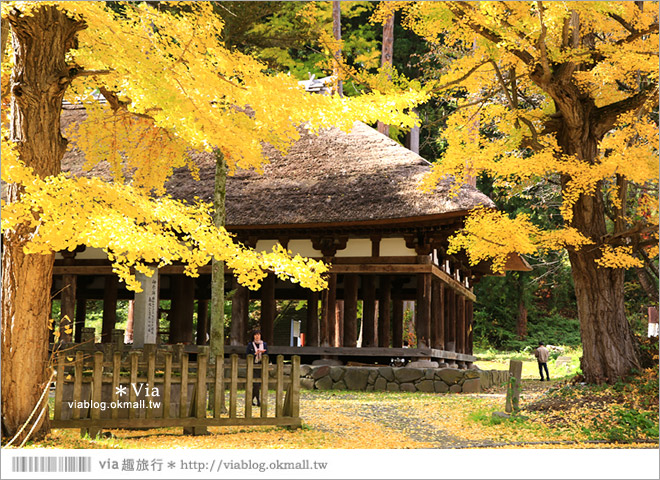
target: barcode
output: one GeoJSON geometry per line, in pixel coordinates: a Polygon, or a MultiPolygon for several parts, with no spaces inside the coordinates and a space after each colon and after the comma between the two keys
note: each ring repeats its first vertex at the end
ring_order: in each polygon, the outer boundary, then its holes
{"type": "Polygon", "coordinates": [[[55,457],[33,456],[27,457],[12,457],[12,472],[91,472],[91,457],[80,456],[76,457],[55,457]]]}

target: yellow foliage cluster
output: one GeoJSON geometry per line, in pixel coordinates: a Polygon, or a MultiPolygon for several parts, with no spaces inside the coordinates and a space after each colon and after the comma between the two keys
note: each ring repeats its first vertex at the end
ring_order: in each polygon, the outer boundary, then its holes
{"type": "MultiPolygon", "coordinates": [[[[156,7],[143,2],[122,2],[120,15],[103,2],[2,2],[3,18],[15,7],[28,17],[41,7],[50,4],[85,22],[87,28],[78,33],[77,48],[71,51],[69,60],[74,78],[66,97],[71,103],[84,103],[87,119],[67,133],[85,154],[87,170],[103,160],[109,162],[113,181],[65,177],[38,178],[13,153],[5,137],[2,143],[2,181],[19,184],[24,188],[19,201],[3,206],[2,231],[27,223],[37,230],[24,249],[35,254],[72,249],[80,244],[103,249],[113,263],[115,271],[131,289],[140,290],[132,272],[151,272],[150,266],[182,261],[191,276],[212,258],[225,261],[241,283],[255,289],[267,269],[315,290],[324,287],[325,264],[295,256],[280,248],[268,253],[257,253],[233,242],[226,230],[214,228],[207,204],[188,205],[166,197],[154,198],[149,194],[162,195],[164,184],[174,168],[188,166],[195,176],[195,168],[189,157],[190,150],[211,151],[218,149],[224,154],[231,175],[237,167],[259,169],[264,161],[262,147],[268,143],[283,152],[300,136],[296,127],[303,124],[313,132],[336,125],[348,131],[356,120],[381,121],[410,128],[419,120],[407,111],[427,96],[411,88],[387,95],[377,92],[350,99],[306,94],[295,79],[283,74],[272,75],[253,57],[225,48],[222,39],[223,20],[212,12],[212,2],[168,2],[156,7]],[[98,105],[93,96],[100,90],[113,92],[107,106],[98,105]]],[[[9,72],[6,61],[3,67],[3,83],[9,72]]]]}
{"type": "MultiPolygon", "coordinates": [[[[616,184],[621,179],[640,187],[641,192],[628,209],[638,209],[638,216],[652,228],[658,226],[657,197],[647,197],[658,186],[658,121],[649,113],[657,109],[658,59],[658,2],[645,2],[643,8],[632,2],[383,2],[374,18],[382,22],[394,9],[402,12],[404,24],[426,38],[450,46],[458,56],[428,88],[438,95],[445,95],[455,103],[456,110],[449,116],[443,135],[447,149],[422,184],[423,189],[430,190],[443,177],[452,178],[457,189],[466,179],[484,173],[495,179],[495,185],[527,185],[543,177],[561,180],[562,204],[559,210],[566,225],[573,224],[575,206],[580,199],[608,193],[613,209],[621,209],[616,184]],[[574,91],[592,104],[592,118],[579,119],[584,112],[557,111],[557,99],[574,91]],[[600,106],[617,112],[618,116],[596,139],[588,130],[600,120],[594,112],[600,106]],[[622,102],[655,88],[646,103],[626,108],[622,102]],[[574,147],[567,151],[560,138],[571,137],[574,147]],[[565,75],[564,84],[553,84],[553,76],[565,75]],[[564,121],[560,130],[556,127],[558,120],[564,121]]],[[[476,260],[486,257],[489,250],[502,261],[506,252],[525,252],[539,249],[584,244],[586,240],[565,228],[543,238],[531,225],[528,218],[504,219],[477,213],[475,219],[465,227],[468,233],[454,240],[452,248],[469,247],[477,253],[467,253],[476,260]]],[[[636,264],[626,249],[603,249],[603,266],[632,266],[636,264]]],[[[619,214],[627,225],[635,225],[635,221],[625,212],[619,214]]]]}
{"type": "Polygon", "coordinates": [[[593,242],[581,234],[575,229],[570,227],[549,231],[544,231],[533,224],[527,214],[521,214],[513,218],[499,211],[481,207],[472,211],[465,224],[463,230],[451,238],[448,253],[454,253],[462,249],[465,250],[471,263],[475,264],[484,261],[491,261],[493,271],[502,272],[510,255],[515,254],[531,254],[539,251],[554,250],[570,247],[577,249],[593,242]]]}
{"type": "Polygon", "coordinates": [[[633,256],[633,248],[630,246],[622,246],[614,247],[610,245],[604,245],[600,247],[602,256],[595,262],[602,267],[611,268],[620,268],[643,267],[644,265],[641,260],[633,256]]]}
{"type": "Polygon", "coordinates": [[[8,182],[21,184],[24,189],[21,201],[3,205],[2,230],[6,231],[26,223],[37,230],[24,248],[26,253],[39,254],[75,249],[79,244],[104,250],[113,265],[113,269],[132,291],[141,291],[140,285],[133,275],[135,271],[151,275],[153,265],[163,266],[179,260],[186,265],[185,273],[196,277],[198,268],[208,263],[212,258],[225,262],[243,285],[256,289],[268,270],[279,276],[315,290],[322,290],[326,283],[322,276],[327,270],[326,264],[297,256],[293,257],[281,247],[267,253],[259,253],[234,242],[226,230],[216,228],[209,213],[210,206],[205,204],[188,205],[167,197],[153,198],[141,190],[128,185],[105,182],[97,178],[70,178],[62,174],[43,179],[30,174],[15,156],[2,161],[3,176],[8,182]]]}

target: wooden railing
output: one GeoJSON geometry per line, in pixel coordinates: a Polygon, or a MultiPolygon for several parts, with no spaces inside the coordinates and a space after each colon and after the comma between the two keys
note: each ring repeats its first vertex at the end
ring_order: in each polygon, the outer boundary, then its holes
{"type": "Polygon", "coordinates": [[[230,355],[227,365],[222,356],[216,356],[213,363],[209,362],[208,347],[203,347],[197,355],[197,362],[190,362],[188,353],[181,353],[175,361],[171,352],[161,352],[153,349],[142,352],[130,351],[126,356],[117,350],[104,362],[104,352],[88,354],[82,351],[56,353],[56,366],[54,412],[51,426],[55,428],[80,428],[82,434],[87,433],[94,437],[101,429],[128,428],[184,427],[184,433],[203,434],[208,426],[269,425],[299,427],[300,357],[294,356],[285,371],[283,357],[278,354],[275,365],[270,365],[268,356],[264,355],[260,364],[255,364],[251,354],[239,368],[239,355],[230,355]],[[255,385],[261,385],[259,412],[253,411],[252,396],[255,385]]]}

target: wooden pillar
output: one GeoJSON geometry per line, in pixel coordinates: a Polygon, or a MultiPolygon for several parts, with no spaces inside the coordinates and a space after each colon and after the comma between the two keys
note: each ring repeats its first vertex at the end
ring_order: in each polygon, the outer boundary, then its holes
{"type": "Polygon", "coordinates": [[[344,323],[343,346],[346,347],[356,347],[357,343],[357,317],[358,295],[358,276],[355,274],[347,274],[344,278],[344,323]]]}
{"type": "Polygon", "coordinates": [[[450,351],[456,351],[456,331],[455,308],[455,291],[447,286],[445,289],[445,350],[450,351]]]}
{"type": "Polygon", "coordinates": [[[444,289],[440,280],[436,278],[433,278],[432,283],[432,300],[431,331],[432,347],[436,349],[444,350],[445,339],[444,336],[444,289]]]}
{"type": "Polygon", "coordinates": [[[467,344],[466,353],[473,355],[473,300],[466,300],[466,317],[467,333],[468,331],[467,338],[467,344]]]}
{"type": "Polygon", "coordinates": [[[124,342],[127,343],[133,343],[134,334],[134,328],[135,306],[135,300],[129,300],[127,315],[127,319],[124,342]]]}
{"type": "Polygon", "coordinates": [[[306,332],[305,346],[319,346],[319,320],[318,309],[319,293],[314,291],[309,291],[307,298],[307,309],[306,332]]]}
{"type": "Polygon", "coordinates": [[[235,291],[232,298],[231,326],[230,327],[230,345],[247,345],[247,331],[249,307],[249,292],[248,288],[242,285],[234,278],[234,287],[235,291]]]}
{"type": "Polygon", "coordinates": [[[261,288],[261,321],[260,323],[262,338],[267,344],[272,344],[273,340],[274,323],[276,315],[275,284],[275,276],[272,274],[268,274],[268,276],[263,280],[261,288]]]}
{"type": "Polygon", "coordinates": [[[337,278],[336,274],[329,274],[328,283],[328,288],[322,291],[321,296],[321,318],[319,332],[319,338],[320,346],[331,346],[330,339],[330,328],[334,323],[335,315],[336,293],[336,288],[337,278]]]}
{"type": "Polygon", "coordinates": [[[197,345],[207,345],[208,321],[208,305],[209,301],[204,299],[198,299],[197,318],[196,341],[197,345]]]}
{"type": "Polygon", "coordinates": [[[403,344],[403,332],[404,310],[404,304],[401,292],[402,284],[395,281],[393,295],[393,315],[392,319],[393,327],[393,331],[392,346],[395,348],[401,348],[403,344]]]}
{"type": "Polygon", "coordinates": [[[426,348],[431,346],[430,338],[431,330],[431,282],[432,278],[430,273],[417,274],[417,291],[416,314],[416,322],[417,348],[426,348]]]}
{"type": "Polygon", "coordinates": [[[390,314],[391,302],[391,292],[392,288],[391,279],[389,276],[381,276],[380,279],[379,312],[378,317],[378,345],[381,347],[389,347],[391,340],[391,318],[390,314]]]}
{"type": "Polygon", "coordinates": [[[116,275],[106,275],[105,279],[103,305],[103,315],[101,341],[103,343],[111,343],[112,339],[112,331],[115,327],[117,316],[118,278],[116,275]]]}
{"type": "Polygon", "coordinates": [[[79,344],[82,340],[82,330],[85,326],[86,314],[87,308],[85,287],[86,277],[81,276],[77,276],[77,293],[76,308],[74,330],[74,342],[79,344]]]}
{"type": "Polygon", "coordinates": [[[375,347],[376,334],[375,329],[375,303],[376,299],[375,276],[371,275],[365,275],[362,277],[363,295],[363,313],[362,324],[363,336],[362,347],[375,347]]]}
{"type": "Polygon", "coordinates": [[[343,333],[344,313],[345,309],[344,300],[337,299],[335,306],[335,317],[334,328],[332,329],[333,335],[331,343],[332,346],[339,347],[343,346],[343,333]]]}
{"type": "Polygon", "coordinates": [[[467,332],[465,326],[465,296],[458,294],[456,296],[456,351],[460,353],[465,353],[466,336],[467,332]]]}
{"type": "Polygon", "coordinates": [[[171,308],[168,317],[170,320],[170,343],[193,343],[194,292],[195,283],[193,278],[186,275],[174,275],[171,277],[171,308]]]}

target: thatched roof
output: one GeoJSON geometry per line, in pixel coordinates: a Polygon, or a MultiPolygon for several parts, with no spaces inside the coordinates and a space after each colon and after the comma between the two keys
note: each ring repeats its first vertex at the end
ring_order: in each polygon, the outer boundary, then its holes
{"type": "MultiPolygon", "coordinates": [[[[292,146],[285,157],[269,146],[267,153],[270,163],[265,165],[263,175],[252,171],[238,170],[235,175],[228,178],[226,200],[227,226],[293,225],[342,222],[364,222],[457,214],[479,205],[494,206],[489,198],[470,185],[462,187],[455,196],[451,196],[449,182],[441,183],[434,194],[421,192],[416,186],[430,168],[430,164],[421,157],[363,123],[356,122],[349,134],[333,128],[314,135],[301,128],[301,139],[292,146]]],[[[212,201],[214,182],[215,162],[212,154],[196,153],[194,158],[200,169],[200,181],[195,181],[187,169],[177,169],[167,185],[167,190],[173,197],[192,201],[195,196],[207,201],[212,201]]],[[[62,168],[78,175],[82,174],[83,155],[74,149],[65,156],[62,168]]],[[[83,113],[79,110],[64,110],[63,115],[63,127],[73,121],[79,121],[83,113]]],[[[100,164],[90,173],[103,176],[108,170],[100,164]]]]}

